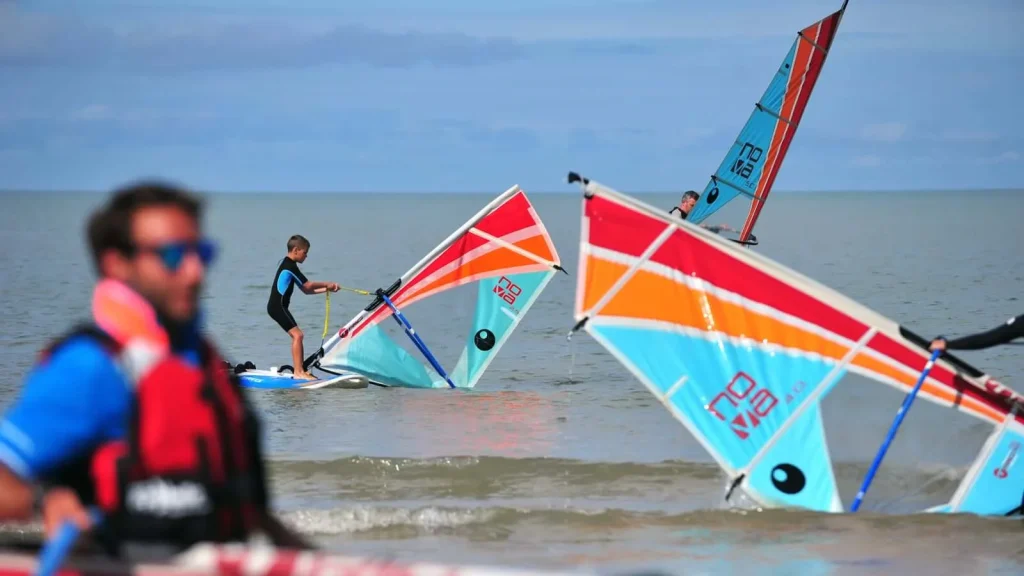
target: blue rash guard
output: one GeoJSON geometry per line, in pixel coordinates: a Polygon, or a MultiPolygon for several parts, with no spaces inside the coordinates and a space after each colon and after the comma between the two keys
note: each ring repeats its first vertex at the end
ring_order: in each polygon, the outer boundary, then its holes
{"type": "MultiPolygon", "coordinates": [[[[101,443],[122,438],[126,433],[132,406],[132,386],[104,345],[89,336],[76,336],[65,342],[47,361],[35,366],[27,376],[20,396],[7,410],[0,424],[0,462],[25,481],[45,480],[64,465],[87,454],[101,443]]],[[[200,362],[198,322],[186,334],[185,342],[173,352],[196,366],[200,362]]]]}

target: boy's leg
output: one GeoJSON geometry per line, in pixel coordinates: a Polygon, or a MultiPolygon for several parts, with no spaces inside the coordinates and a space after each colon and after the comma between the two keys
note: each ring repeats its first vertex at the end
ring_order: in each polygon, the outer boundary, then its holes
{"type": "Polygon", "coordinates": [[[297,323],[288,310],[282,307],[282,308],[268,310],[271,316],[291,338],[291,351],[293,363],[293,373],[296,378],[305,379],[314,379],[314,377],[304,370],[302,366],[303,360],[303,334],[297,323]]]}
{"type": "Polygon", "coordinates": [[[287,332],[292,340],[291,348],[294,370],[294,374],[296,378],[314,379],[314,377],[303,369],[304,352],[303,349],[303,333],[299,327],[295,326],[287,332]]]}

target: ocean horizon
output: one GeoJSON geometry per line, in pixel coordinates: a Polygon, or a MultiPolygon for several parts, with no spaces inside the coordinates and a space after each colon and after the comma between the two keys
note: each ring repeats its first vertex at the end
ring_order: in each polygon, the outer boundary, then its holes
{"type": "MultiPolygon", "coordinates": [[[[340,194],[363,195],[386,194],[395,195],[495,195],[516,184],[512,183],[502,188],[463,190],[305,190],[208,190],[192,187],[188,188],[202,194],[252,195],[321,195],[340,194]]],[[[949,194],[960,193],[983,194],[1013,194],[1024,193],[1023,188],[996,188],[904,189],[845,189],[823,190],[772,190],[770,196],[802,195],[857,194],[949,194]]],[[[102,195],[122,186],[150,179],[140,178],[132,180],[127,180],[108,189],[95,190],[0,189],[0,195],[55,194],[87,194],[102,195]]],[[[686,188],[636,190],[620,187],[603,180],[596,181],[624,193],[645,195],[652,194],[670,194],[684,192],[686,188]]],[[[565,190],[524,189],[531,195],[559,195],[579,193],[578,185],[567,185],[565,190]]],[[[188,187],[187,183],[169,178],[152,178],[152,180],[168,182],[188,187]]],[[[703,189],[692,188],[699,191],[703,189]]]]}

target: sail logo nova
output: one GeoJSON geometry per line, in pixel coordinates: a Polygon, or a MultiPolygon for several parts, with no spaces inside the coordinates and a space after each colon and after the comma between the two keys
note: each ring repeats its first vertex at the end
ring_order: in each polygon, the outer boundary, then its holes
{"type": "Polygon", "coordinates": [[[742,147],[733,165],[731,166],[730,171],[738,175],[746,180],[750,178],[755,167],[763,155],[763,149],[754,145],[749,142],[745,142],[742,147]]]}
{"type": "Polygon", "coordinates": [[[493,291],[497,296],[510,305],[514,305],[517,298],[522,293],[522,288],[513,282],[505,276],[501,276],[494,288],[493,291]]]}
{"type": "Polygon", "coordinates": [[[767,389],[759,386],[749,375],[741,371],[736,373],[728,384],[705,408],[723,422],[727,422],[730,428],[740,440],[746,440],[754,429],[758,427],[763,419],[769,415],[778,403],[778,399],[767,389]],[[724,399],[734,409],[730,419],[717,408],[726,405],[720,403],[724,399]]]}

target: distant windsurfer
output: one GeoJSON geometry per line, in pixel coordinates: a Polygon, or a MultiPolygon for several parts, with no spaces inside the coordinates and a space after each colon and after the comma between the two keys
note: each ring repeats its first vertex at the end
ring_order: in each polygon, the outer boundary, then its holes
{"type": "Polygon", "coordinates": [[[983,332],[973,334],[952,340],[948,340],[941,336],[933,340],[930,345],[930,350],[979,350],[1010,343],[1013,339],[1024,338],[1024,314],[1011,318],[997,327],[983,332]]]}
{"type": "Polygon", "coordinates": [[[294,286],[298,285],[301,291],[306,294],[318,294],[327,291],[337,292],[341,287],[336,283],[311,281],[298,269],[298,263],[304,262],[309,252],[310,242],[302,235],[293,235],[287,242],[288,253],[281,262],[274,277],[267,306],[267,312],[291,338],[291,352],[294,378],[311,380],[316,378],[308,373],[303,366],[303,333],[288,309],[294,286]]]}
{"type": "MultiPolygon", "coordinates": [[[[688,190],[683,195],[678,206],[673,208],[670,213],[678,211],[682,220],[686,220],[689,214],[701,196],[695,190],[688,190]]],[[[725,224],[715,225],[711,226],[701,223],[700,226],[712,232],[717,233],[724,231],[734,231],[731,227],[725,224]]]]}

